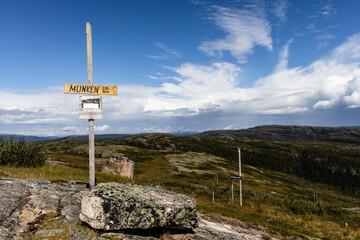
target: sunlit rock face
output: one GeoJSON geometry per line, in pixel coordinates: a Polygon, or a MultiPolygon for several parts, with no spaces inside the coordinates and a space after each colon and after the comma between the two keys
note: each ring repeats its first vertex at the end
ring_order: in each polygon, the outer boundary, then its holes
{"type": "Polygon", "coordinates": [[[80,219],[96,229],[110,230],[129,229],[145,229],[161,227],[170,227],[188,229],[194,228],[198,226],[198,222],[197,213],[195,209],[196,205],[195,201],[187,196],[164,189],[158,186],[154,187],[148,186],[142,186],[131,184],[104,183],[98,185],[86,196],[82,199],[80,219]]]}
{"type": "Polygon", "coordinates": [[[108,158],[108,159],[106,163],[102,168],[102,172],[120,176],[130,178],[128,179],[133,179],[135,162],[126,157],[120,156],[115,156],[108,158]]]}

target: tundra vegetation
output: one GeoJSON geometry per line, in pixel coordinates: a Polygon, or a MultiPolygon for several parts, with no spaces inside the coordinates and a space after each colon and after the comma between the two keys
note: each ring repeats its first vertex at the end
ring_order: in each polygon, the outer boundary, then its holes
{"type": "Polygon", "coordinates": [[[27,167],[36,167],[44,165],[46,158],[45,153],[43,149],[40,145],[32,143],[26,143],[23,137],[18,141],[14,141],[13,137],[7,140],[0,137],[0,165],[7,165],[27,167]]]}
{"type": "MultiPolygon", "coordinates": [[[[159,185],[167,189],[182,193],[196,199],[198,211],[222,222],[230,222],[265,229],[272,236],[282,239],[309,239],[313,238],[330,239],[360,239],[360,233],[360,171],[360,148],[358,144],[322,141],[286,142],[240,138],[232,136],[173,136],[165,134],[148,134],[134,136],[103,138],[96,139],[96,174],[97,182],[129,182],[146,185],[159,185]],[[133,181],[100,172],[107,158],[115,155],[125,156],[136,162],[133,181]],[[243,207],[239,206],[239,188],[238,181],[234,181],[235,204],[231,204],[231,185],[230,174],[238,175],[237,146],[242,148],[243,194],[243,207]],[[213,191],[215,198],[213,203],[213,191]]],[[[35,144],[39,149],[44,149],[48,163],[30,168],[17,164],[0,166],[0,177],[31,178],[42,178],[60,182],[66,180],[88,181],[88,143],[86,138],[67,138],[59,140],[46,141],[35,144]]]]}

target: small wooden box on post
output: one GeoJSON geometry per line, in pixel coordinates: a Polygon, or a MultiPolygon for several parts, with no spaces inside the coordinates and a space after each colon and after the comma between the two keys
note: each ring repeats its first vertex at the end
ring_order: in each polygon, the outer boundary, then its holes
{"type": "Polygon", "coordinates": [[[99,95],[117,95],[117,86],[93,85],[92,43],[92,38],[91,23],[87,22],[86,25],[87,51],[87,61],[88,81],[88,85],[80,84],[64,84],[64,93],[69,94],[82,94],[79,98],[79,119],[88,119],[89,125],[89,188],[90,190],[95,187],[95,157],[94,134],[94,119],[102,119],[102,97],[99,95]]]}

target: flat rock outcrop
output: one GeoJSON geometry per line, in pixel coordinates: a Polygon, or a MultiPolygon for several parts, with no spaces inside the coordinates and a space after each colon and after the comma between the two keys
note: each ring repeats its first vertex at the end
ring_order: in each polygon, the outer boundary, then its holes
{"type": "Polygon", "coordinates": [[[242,227],[238,226],[236,227],[229,224],[220,223],[214,222],[201,218],[200,220],[199,227],[194,230],[195,234],[194,235],[194,239],[199,240],[221,239],[232,240],[261,240],[265,239],[274,240],[278,239],[271,237],[265,233],[255,229],[251,228],[246,229],[242,227]]]}
{"type": "Polygon", "coordinates": [[[65,182],[61,184],[53,183],[47,180],[31,179],[0,179],[0,239],[21,239],[21,234],[28,231],[38,219],[47,214],[60,211],[65,225],[72,226],[77,225],[79,221],[80,206],[80,202],[82,198],[88,191],[85,184],[78,184],[75,182],[65,182]]]}
{"type": "Polygon", "coordinates": [[[93,228],[107,230],[134,229],[145,229],[161,227],[170,227],[188,229],[194,228],[198,226],[198,222],[197,213],[195,209],[196,205],[195,201],[187,196],[164,189],[158,186],[154,187],[148,186],[142,186],[131,184],[105,183],[96,186],[88,195],[84,197],[81,203],[81,210],[80,219],[88,224],[93,228]]]}

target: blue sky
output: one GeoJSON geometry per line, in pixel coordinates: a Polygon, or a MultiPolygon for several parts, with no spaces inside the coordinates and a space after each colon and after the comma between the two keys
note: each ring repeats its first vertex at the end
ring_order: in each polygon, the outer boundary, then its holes
{"type": "Polygon", "coordinates": [[[85,27],[87,22],[92,22],[94,84],[117,85],[119,96],[103,96],[103,120],[95,120],[96,134],[111,133],[167,132],[180,131],[203,131],[217,129],[237,129],[268,124],[327,126],[358,126],[360,114],[360,32],[359,1],[312,1],[280,0],[198,1],[194,0],[174,1],[163,0],[105,1],[94,1],[0,0],[0,133],[43,135],[87,134],[87,121],[78,119],[78,96],[64,94],[64,83],[87,84],[86,41],[85,27]]]}

